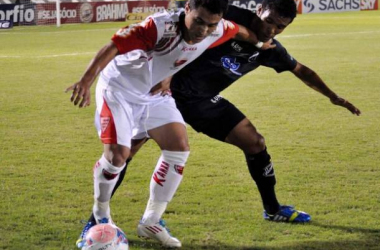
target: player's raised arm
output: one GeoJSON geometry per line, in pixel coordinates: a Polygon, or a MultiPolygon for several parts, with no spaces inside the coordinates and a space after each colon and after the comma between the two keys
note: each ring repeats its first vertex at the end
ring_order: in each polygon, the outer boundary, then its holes
{"type": "Polygon", "coordinates": [[[239,32],[235,35],[234,39],[251,43],[252,44],[258,48],[262,50],[265,50],[274,48],[277,46],[274,44],[272,44],[272,39],[269,39],[269,40],[265,42],[259,41],[257,35],[250,30],[243,26],[239,25],[239,32]]]}
{"type": "Polygon", "coordinates": [[[85,107],[90,105],[90,88],[94,81],[98,75],[114,57],[118,54],[118,50],[113,41],[103,47],[96,55],[91,61],[85,72],[79,81],[67,88],[65,92],[73,91],[70,99],[76,106],[79,102],[79,107],[85,107]]]}
{"type": "Polygon", "coordinates": [[[351,113],[359,116],[362,112],[356,107],[348,101],[340,97],[329,88],[324,82],[317,74],[316,72],[305,66],[298,62],[295,68],[292,72],[292,73],[305,83],[307,85],[313,89],[328,97],[333,104],[341,106],[349,110],[351,113]]]}

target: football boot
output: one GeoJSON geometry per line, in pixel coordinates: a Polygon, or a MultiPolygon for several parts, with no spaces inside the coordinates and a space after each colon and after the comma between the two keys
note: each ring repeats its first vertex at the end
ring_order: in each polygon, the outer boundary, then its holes
{"type": "Polygon", "coordinates": [[[159,222],[153,223],[146,222],[144,223],[140,222],[137,229],[137,233],[139,237],[147,239],[152,239],[157,241],[161,243],[164,247],[173,248],[180,248],[182,245],[180,241],[176,238],[171,235],[169,230],[166,226],[165,221],[161,219],[159,222]]]}
{"type": "Polygon", "coordinates": [[[281,205],[279,211],[273,215],[269,214],[264,210],[263,216],[265,220],[268,220],[278,222],[303,223],[307,223],[311,220],[311,216],[305,212],[301,211],[295,210],[293,206],[283,205],[281,205]]]}

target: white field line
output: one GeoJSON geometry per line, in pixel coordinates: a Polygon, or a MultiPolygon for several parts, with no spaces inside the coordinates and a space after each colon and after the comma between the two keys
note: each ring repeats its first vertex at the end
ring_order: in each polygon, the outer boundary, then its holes
{"type": "MultiPolygon", "coordinates": [[[[281,39],[294,38],[306,37],[317,36],[332,36],[347,35],[366,34],[379,33],[380,31],[380,30],[372,30],[370,31],[346,32],[330,33],[312,33],[308,34],[288,35],[280,35],[279,37],[280,41],[281,39]]],[[[69,53],[63,54],[43,55],[39,55],[41,56],[35,55],[36,56],[30,55],[0,55],[0,58],[13,58],[11,59],[18,58],[50,58],[74,56],[88,55],[90,54],[95,55],[96,51],[92,52],[87,52],[69,53]]],[[[53,32],[51,33],[55,33],[57,32],[53,32]]]]}
{"type": "Polygon", "coordinates": [[[319,36],[330,36],[347,35],[364,34],[380,33],[380,30],[372,30],[370,31],[365,31],[349,32],[345,32],[327,33],[315,33],[307,34],[289,35],[280,35],[279,39],[286,38],[297,38],[302,37],[319,36]]]}
{"type": "MultiPolygon", "coordinates": [[[[116,32],[121,26],[119,27],[112,28],[96,29],[78,30],[74,30],[56,31],[46,31],[24,32],[17,32],[19,31],[13,32],[2,31],[1,30],[0,35],[28,35],[32,34],[45,35],[57,34],[72,33],[79,33],[90,32],[109,31],[107,30],[116,32]]],[[[21,28],[17,30],[21,30],[26,29],[28,28],[21,28]]]]}
{"type": "Polygon", "coordinates": [[[92,54],[90,55],[95,55],[96,52],[95,51],[93,52],[88,52],[72,53],[64,54],[46,55],[39,56],[27,55],[9,55],[11,56],[4,55],[0,55],[0,58],[52,58],[61,57],[76,56],[87,55],[92,54]]]}

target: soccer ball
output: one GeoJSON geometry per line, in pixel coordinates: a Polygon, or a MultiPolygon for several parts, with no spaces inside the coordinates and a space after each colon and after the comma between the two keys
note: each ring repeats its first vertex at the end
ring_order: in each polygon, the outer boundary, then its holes
{"type": "Polygon", "coordinates": [[[126,236],[124,232],[119,228],[114,225],[108,224],[99,224],[94,226],[90,229],[86,235],[86,242],[82,250],[128,250],[129,248],[128,241],[126,236]]]}

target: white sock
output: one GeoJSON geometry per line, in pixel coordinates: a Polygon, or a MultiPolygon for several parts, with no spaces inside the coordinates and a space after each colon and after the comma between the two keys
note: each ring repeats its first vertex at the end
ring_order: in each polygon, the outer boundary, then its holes
{"type": "Polygon", "coordinates": [[[157,164],[151,179],[150,186],[150,198],[145,212],[142,220],[143,224],[146,221],[153,222],[157,222],[162,216],[165,210],[168,203],[173,197],[181,182],[184,167],[190,152],[188,151],[183,152],[175,151],[169,151],[163,150],[160,158],[157,164]]]}
{"type": "Polygon", "coordinates": [[[162,216],[163,213],[165,212],[168,202],[165,202],[153,201],[150,199],[149,199],[145,212],[142,219],[142,223],[148,223],[146,224],[154,223],[158,222],[162,216]]]}
{"type": "Polygon", "coordinates": [[[94,170],[94,198],[95,202],[94,203],[93,210],[94,216],[97,221],[104,218],[110,218],[110,211],[109,202],[111,197],[112,191],[116,184],[119,177],[119,173],[122,171],[125,166],[119,167],[113,166],[108,160],[107,161],[103,155],[95,165],[94,170]],[[103,171],[106,171],[109,175],[113,175],[112,177],[104,175],[103,171]]]}

